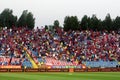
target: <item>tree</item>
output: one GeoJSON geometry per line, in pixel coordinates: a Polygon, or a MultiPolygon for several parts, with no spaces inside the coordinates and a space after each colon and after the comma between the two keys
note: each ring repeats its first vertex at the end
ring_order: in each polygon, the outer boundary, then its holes
{"type": "Polygon", "coordinates": [[[18,27],[26,26],[27,25],[26,22],[27,15],[28,11],[26,10],[24,10],[18,21],[18,25],[17,23],[18,27]]]}
{"type": "Polygon", "coordinates": [[[56,20],[54,22],[54,27],[59,27],[59,22],[60,21],[56,20]]]}
{"type": "Polygon", "coordinates": [[[30,11],[27,15],[26,20],[26,24],[29,29],[33,29],[35,24],[35,18],[33,18],[33,15],[30,11]]]}
{"type": "Polygon", "coordinates": [[[45,30],[48,30],[48,25],[45,25],[45,30]]]}
{"type": "Polygon", "coordinates": [[[72,30],[78,30],[79,28],[79,21],[77,17],[78,16],[66,16],[64,20],[64,29],[65,31],[72,30]]]}
{"type": "Polygon", "coordinates": [[[110,14],[107,14],[105,18],[105,20],[103,20],[103,25],[104,29],[110,31],[108,30],[112,30],[112,24],[113,24],[110,14]]]}
{"type": "Polygon", "coordinates": [[[35,22],[35,18],[33,18],[33,14],[32,13],[27,11],[28,10],[24,10],[18,21],[18,27],[28,27],[29,29],[33,29],[34,27],[35,22]]]}
{"type": "Polygon", "coordinates": [[[80,26],[81,24],[81,29],[84,30],[88,29],[88,16],[86,15],[84,15],[81,21],[80,26]]]}
{"type": "Polygon", "coordinates": [[[113,22],[113,26],[112,29],[115,30],[119,30],[120,28],[120,17],[118,15],[113,22]]]}
{"type": "Polygon", "coordinates": [[[92,15],[91,19],[90,20],[90,29],[95,30],[101,30],[99,29],[100,25],[100,20],[95,16],[97,15],[92,15]]]}
{"type": "Polygon", "coordinates": [[[13,11],[7,8],[8,9],[4,9],[2,13],[0,15],[0,26],[10,28],[13,26],[16,26],[17,20],[17,16],[15,16],[13,15],[13,11]]]}

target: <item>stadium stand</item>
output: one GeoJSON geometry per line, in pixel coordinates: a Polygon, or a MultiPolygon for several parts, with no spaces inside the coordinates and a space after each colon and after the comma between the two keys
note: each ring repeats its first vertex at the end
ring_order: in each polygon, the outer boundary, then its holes
{"type": "Polygon", "coordinates": [[[115,67],[119,65],[120,59],[120,36],[117,31],[113,31],[109,32],[105,31],[92,31],[88,30],[84,31],[70,31],[66,32],[59,28],[58,28],[53,31],[54,32],[43,29],[30,30],[26,28],[15,28],[15,27],[11,29],[2,29],[0,33],[0,65],[21,65],[22,67],[29,68],[33,68],[33,66],[37,65],[46,64],[50,64],[55,67],[55,66],[59,67],[58,66],[64,67],[65,66],[79,66],[82,64],[86,65],[88,67],[115,67]],[[24,51],[24,46],[26,49],[24,51]],[[28,51],[28,53],[27,54],[26,50],[28,51]],[[29,55],[30,57],[26,56],[29,55]]]}

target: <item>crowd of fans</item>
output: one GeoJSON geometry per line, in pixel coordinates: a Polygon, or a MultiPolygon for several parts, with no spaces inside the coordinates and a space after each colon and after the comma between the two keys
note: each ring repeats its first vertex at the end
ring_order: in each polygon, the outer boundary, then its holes
{"type": "Polygon", "coordinates": [[[53,31],[42,29],[37,28],[37,29],[30,30],[26,28],[19,28],[15,27],[11,29],[2,29],[0,32],[0,55],[3,56],[10,58],[9,63],[7,64],[11,64],[12,58],[18,58],[18,64],[21,64],[24,60],[28,58],[25,55],[25,51],[22,49],[25,47],[29,50],[33,51],[37,53],[36,55],[31,54],[32,57],[45,57],[54,58],[58,60],[70,62],[75,62],[81,65],[82,61],[101,61],[99,60],[106,61],[120,61],[120,34],[116,31],[106,32],[108,31],[93,31],[89,30],[81,31],[71,31],[65,32],[63,29],[59,28],[54,29],[53,31]]]}

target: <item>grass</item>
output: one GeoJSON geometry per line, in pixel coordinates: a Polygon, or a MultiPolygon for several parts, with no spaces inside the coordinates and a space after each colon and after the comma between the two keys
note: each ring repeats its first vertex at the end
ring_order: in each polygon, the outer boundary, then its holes
{"type": "Polygon", "coordinates": [[[28,73],[22,72],[24,73],[0,73],[0,80],[120,80],[120,72],[90,72],[76,73],[56,73],[58,72],[54,73],[28,73]]]}

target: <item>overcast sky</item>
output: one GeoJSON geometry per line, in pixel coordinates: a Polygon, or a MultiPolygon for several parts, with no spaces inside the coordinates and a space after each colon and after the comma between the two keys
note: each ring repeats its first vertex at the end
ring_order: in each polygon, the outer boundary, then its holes
{"type": "Polygon", "coordinates": [[[19,17],[22,13],[23,10],[27,10],[33,13],[36,20],[36,25],[34,26],[39,26],[39,27],[43,26],[47,24],[48,25],[53,24],[54,20],[59,20],[60,22],[60,24],[62,27],[65,16],[78,16],[79,19],[81,19],[85,14],[89,16],[92,16],[92,14],[96,14],[97,17],[103,19],[104,19],[104,18],[108,12],[109,13],[110,13],[112,18],[115,18],[116,16],[120,16],[120,0],[0,0],[0,13],[6,8],[8,8],[12,9],[14,13],[13,14],[18,16],[19,17]]]}

